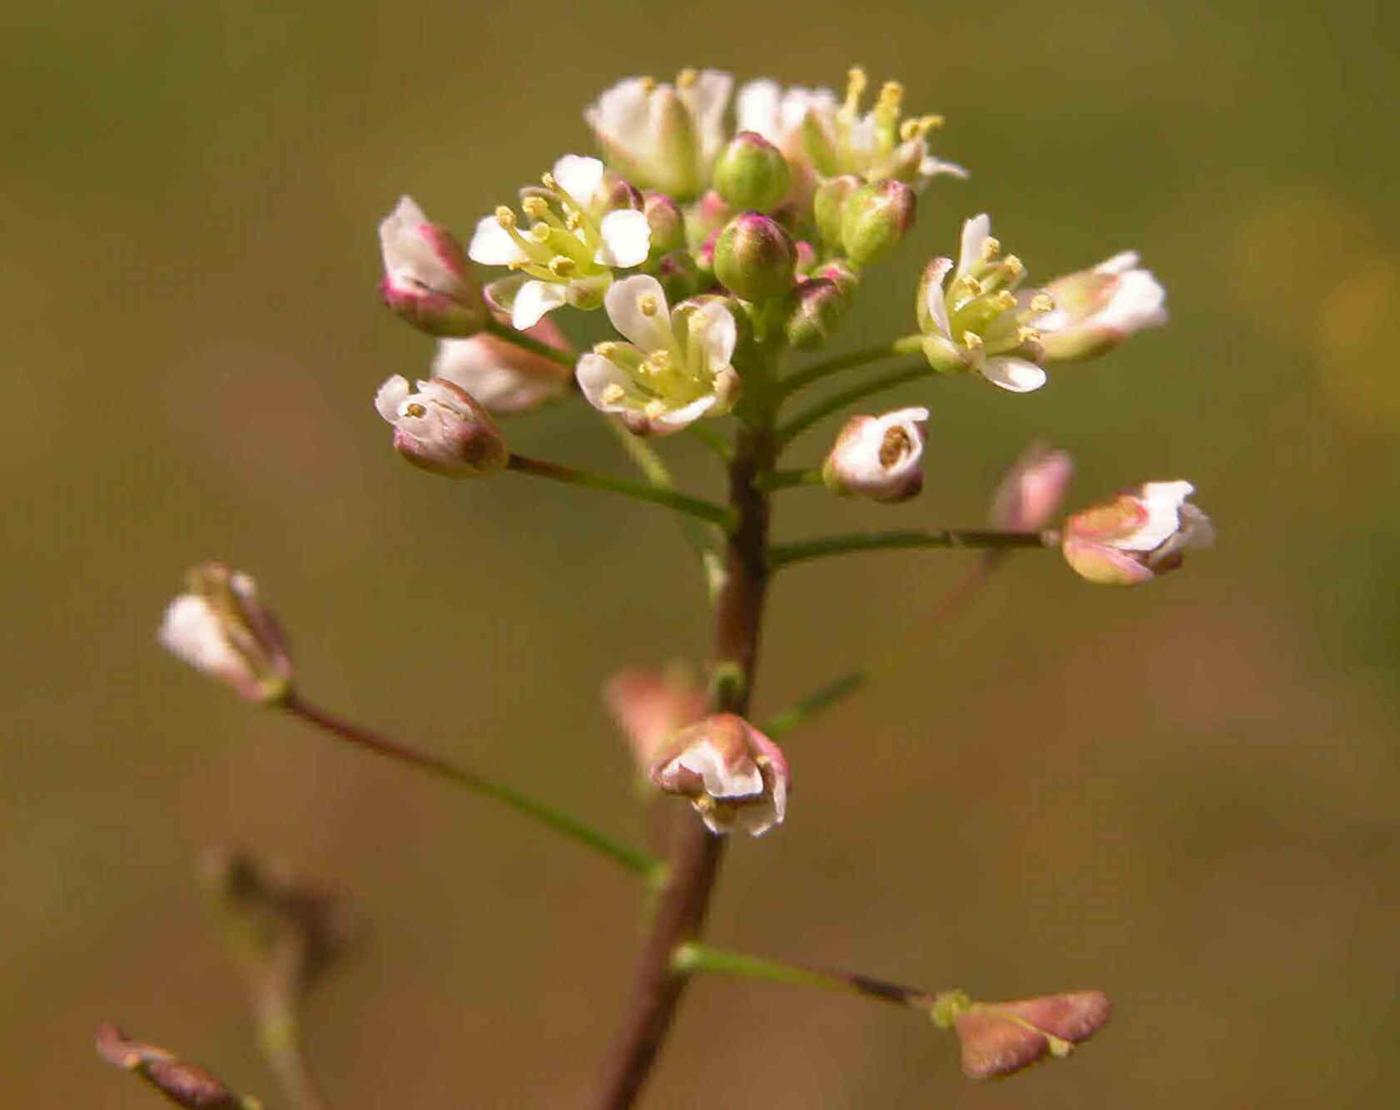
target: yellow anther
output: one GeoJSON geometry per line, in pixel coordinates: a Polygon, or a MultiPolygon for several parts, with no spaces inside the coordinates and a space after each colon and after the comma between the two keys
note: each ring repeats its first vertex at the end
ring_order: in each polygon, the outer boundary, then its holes
{"type": "Polygon", "coordinates": [[[507,268],[513,271],[518,271],[524,268],[526,264],[523,260],[516,259],[506,262],[507,268]]]}
{"type": "Polygon", "coordinates": [[[976,278],[970,274],[965,274],[958,282],[968,294],[973,297],[980,296],[984,289],[982,283],[976,278]]]}
{"type": "Polygon", "coordinates": [[[564,221],[566,229],[570,231],[578,231],[583,225],[583,219],[581,213],[574,211],[569,212],[564,221]]]}
{"type": "Polygon", "coordinates": [[[688,89],[694,86],[698,79],[698,74],[696,70],[692,68],[685,68],[678,73],[676,79],[676,87],[680,89],[688,89]]]}
{"type": "Polygon", "coordinates": [[[1003,264],[1011,280],[1019,280],[1025,273],[1025,266],[1018,256],[1013,255],[1009,255],[1004,259],[1003,264]]]}
{"type": "Polygon", "coordinates": [[[1008,290],[1003,289],[996,294],[994,300],[994,305],[1004,312],[1016,307],[1017,301],[1015,294],[1008,290]]]}
{"type": "Polygon", "coordinates": [[[1001,248],[1001,244],[999,240],[994,237],[989,236],[982,242],[980,254],[983,262],[990,262],[996,258],[1000,252],[1001,248]]]}
{"type": "Polygon", "coordinates": [[[611,360],[621,351],[624,345],[614,341],[604,341],[595,345],[594,350],[596,354],[606,359],[611,360]]]}
{"type": "Polygon", "coordinates": [[[971,350],[976,350],[981,349],[983,345],[983,341],[981,336],[975,332],[968,330],[963,332],[962,341],[963,346],[971,350]]]}
{"type": "Polygon", "coordinates": [[[667,373],[671,370],[672,362],[670,353],[666,351],[655,351],[648,355],[642,364],[642,370],[649,375],[655,375],[667,373]]]}
{"type": "Polygon", "coordinates": [[[658,299],[653,294],[643,294],[638,300],[638,308],[644,316],[653,317],[659,312],[660,306],[658,299]]]}
{"type": "Polygon", "coordinates": [[[532,218],[539,220],[549,211],[549,204],[541,197],[532,195],[523,199],[521,203],[522,211],[532,218]]]}
{"type": "Polygon", "coordinates": [[[922,137],[927,129],[922,126],[922,121],[911,118],[902,122],[899,133],[900,139],[905,142],[922,137]]]}
{"type": "Polygon", "coordinates": [[[1036,293],[1031,300],[1030,305],[1031,309],[1037,313],[1043,313],[1048,312],[1054,309],[1055,303],[1053,297],[1047,293],[1042,291],[1036,293]]]}
{"type": "Polygon", "coordinates": [[[577,268],[577,264],[574,259],[561,255],[557,255],[550,260],[548,267],[551,273],[560,278],[567,278],[573,276],[577,268]]]}
{"type": "Polygon", "coordinates": [[[529,230],[529,237],[536,243],[543,243],[547,242],[551,234],[551,230],[546,224],[540,223],[535,223],[529,230]]]}
{"type": "Polygon", "coordinates": [[[404,415],[415,418],[421,418],[425,416],[427,411],[423,404],[416,402],[408,403],[404,408],[404,415]]]}
{"type": "Polygon", "coordinates": [[[667,403],[659,399],[654,399],[647,402],[644,406],[644,411],[647,416],[654,419],[664,415],[668,410],[667,403]]]}
{"type": "Polygon", "coordinates": [[[657,87],[657,81],[652,76],[643,76],[640,80],[643,91],[647,94],[654,92],[657,87]]]}
{"type": "Polygon", "coordinates": [[[617,404],[625,398],[626,392],[622,386],[616,383],[610,383],[601,392],[600,398],[604,404],[613,405],[617,404]]]}
{"type": "Polygon", "coordinates": [[[878,116],[892,121],[898,118],[904,93],[903,85],[896,81],[887,81],[882,86],[875,110],[878,116]]]}
{"type": "Polygon", "coordinates": [[[1022,344],[1029,344],[1038,343],[1042,338],[1042,332],[1037,328],[1030,326],[1020,326],[1017,333],[1018,342],[1022,344]]]}
{"type": "Polygon", "coordinates": [[[508,230],[516,227],[517,221],[515,213],[508,206],[499,206],[495,211],[495,217],[498,224],[503,228],[508,230]]]}
{"type": "Polygon", "coordinates": [[[853,66],[848,71],[848,83],[842,113],[848,117],[853,118],[858,110],[860,101],[868,84],[868,78],[865,70],[859,66],[853,66]]]}
{"type": "Polygon", "coordinates": [[[557,180],[552,173],[546,172],[541,176],[541,181],[544,187],[552,191],[560,191],[557,180]]]}

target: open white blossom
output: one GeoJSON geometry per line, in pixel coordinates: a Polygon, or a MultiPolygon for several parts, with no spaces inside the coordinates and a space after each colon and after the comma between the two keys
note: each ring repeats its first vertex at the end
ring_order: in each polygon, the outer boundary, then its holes
{"type": "Polygon", "coordinates": [[[1002,256],[1000,243],[990,235],[990,219],[985,213],[964,222],[958,266],[948,257],[934,259],[925,270],[917,300],[918,322],[925,337],[923,350],[933,368],[946,372],[976,370],[995,385],[1013,392],[1031,392],[1046,382],[1046,372],[1037,364],[1040,357],[1039,332],[1032,326],[1039,314],[1051,307],[1050,297],[1040,294],[1026,300],[1015,295],[1026,268],[1015,255],[1002,256]],[[951,270],[954,276],[945,291],[944,282],[951,270]]]}
{"type": "Polygon", "coordinates": [[[917,495],[923,487],[923,476],[920,464],[925,442],[929,410],[920,406],[893,411],[878,417],[863,415],[852,416],[843,427],[823,466],[823,480],[828,488],[843,495],[868,497],[881,502],[903,501],[917,495]]]}
{"type": "Polygon", "coordinates": [[[618,415],[629,429],[638,434],[663,435],[680,430],[701,417],[726,412],[737,389],[738,377],[730,363],[737,340],[737,322],[719,297],[683,303],[671,311],[659,281],[647,275],[636,275],[615,283],[606,294],[606,311],[613,325],[628,342],[603,342],[579,359],[576,377],[587,400],[601,411],[618,415]]]}
{"type": "Polygon", "coordinates": [[[649,77],[628,77],[606,90],[583,113],[610,166],[637,187],[661,191],[680,201],[695,199],[708,184],[711,168],[725,140],[724,116],[732,88],[732,76],[719,70],[686,70],[679,73],[674,84],[660,83],[649,77]]]}
{"type": "Polygon", "coordinates": [[[752,131],[762,136],[792,158],[801,156],[803,148],[803,128],[809,112],[815,112],[819,117],[833,118],[840,106],[835,92],[827,88],[783,87],[771,79],[758,79],[742,85],[736,97],[737,126],[739,131],[752,131]]]}
{"type": "Polygon", "coordinates": [[[784,822],[790,779],[789,766],[779,746],[736,714],[714,714],[676,734],[660,753],[650,774],[654,784],[664,791],[688,797],[712,833],[727,833],[737,826],[755,837],[784,822]]]}
{"type": "Polygon", "coordinates": [[[1045,285],[1045,292],[1053,298],[1054,308],[1036,318],[1036,328],[1041,334],[1045,357],[1056,361],[1091,358],[1117,346],[1134,333],[1166,323],[1165,291],[1150,271],[1140,267],[1137,251],[1124,251],[1090,269],[1058,278],[1045,285]]]}
{"type": "Polygon", "coordinates": [[[1190,481],[1149,482],[1107,504],[1090,508],[1070,517],[1063,532],[1062,551],[1071,568],[1091,582],[1126,586],[1141,583],[1180,565],[1185,550],[1209,546],[1214,541],[1214,531],[1208,516],[1186,499],[1195,491],[1190,481]]]}
{"type": "Polygon", "coordinates": [[[567,154],[542,179],[542,186],[526,190],[520,207],[534,223],[523,231],[515,211],[504,206],[479,221],[468,250],[469,258],[484,265],[505,266],[519,272],[488,285],[487,294],[498,307],[511,314],[512,325],[522,331],[536,324],[548,312],[567,303],[582,309],[596,309],[613,278],[612,269],[634,267],[646,260],[650,247],[650,228],[644,212],[634,207],[610,207],[613,201],[603,189],[605,168],[599,159],[567,154]]]}

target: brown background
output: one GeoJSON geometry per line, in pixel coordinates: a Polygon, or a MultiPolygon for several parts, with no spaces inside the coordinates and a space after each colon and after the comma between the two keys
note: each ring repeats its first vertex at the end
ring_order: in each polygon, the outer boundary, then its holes
{"type": "MultiPolygon", "coordinates": [[[[910,1013],[784,988],[704,981],[692,994],[651,1090],[653,1107],[1103,1107],[1384,1106],[1400,1092],[1394,1047],[1397,679],[1397,423],[1396,17],[1379,4],[1037,4],[537,3],[511,12],[467,4],[103,4],[80,0],[12,11],[0,47],[6,128],[0,297],[7,309],[8,659],[0,678],[1,1071],[7,1105],[147,1107],[152,1097],[95,1061],[90,1034],[103,1018],[176,1048],[281,1105],[252,1045],[236,978],[205,917],[191,874],[204,845],[243,843],[345,889],[361,926],[354,958],[315,1000],[309,1043],[338,1107],[574,1107],[616,1018],[639,924],[640,893],[605,865],[499,811],[249,708],[160,653],[151,633],[186,564],[216,555],[254,572],[293,632],[308,695],[568,803],[619,833],[639,835],[626,758],[597,701],[612,667],[705,653],[703,596],[672,521],[659,511],[519,480],[451,485],[399,464],[369,400],[384,375],[424,368],[431,345],[377,307],[375,223],[403,190],[461,231],[563,152],[588,148],[579,109],[616,76],[701,64],[838,86],[851,60],[907,82],[911,108],[948,114],[938,149],[975,173],[929,191],[911,244],[873,282],[846,344],[908,330],[917,267],[954,246],[960,219],[987,209],[1002,240],[1044,277],[1136,245],[1170,289],[1173,324],[1099,363],[1060,370],[1042,394],[1012,398],[971,381],[929,383],[898,396],[933,408],[926,495],[901,510],[839,504],[808,490],[784,495],[779,530],[977,522],[997,471],[1034,435],[1076,454],[1076,504],[1145,477],[1191,477],[1220,526],[1220,547],[1148,589],[1117,592],[1082,585],[1052,556],[1025,556],[952,628],[920,620],[965,561],[959,554],[874,555],[793,570],[777,585],[758,703],[765,712],[898,639],[922,645],[914,665],[791,741],[797,788],[788,825],[765,841],[736,844],[712,921],[717,942],[991,997],[1100,985],[1119,1002],[1115,1025],[1074,1060],[992,1087],[961,1081],[950,1042],[910,1013]]],[[[509,431],[523,451],[614,470],[624,465],[593,419],[569,406],[519,419],[509,431]]],[[[696,488],[715,480],[694,443],[670,451],[696,488]]],[[[816,459],[828,430],[797,451],[816,459]]]]}

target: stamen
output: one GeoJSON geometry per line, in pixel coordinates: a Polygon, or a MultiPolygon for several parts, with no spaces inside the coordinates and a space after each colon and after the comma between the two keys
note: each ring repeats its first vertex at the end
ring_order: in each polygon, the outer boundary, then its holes
{"type": "Polygon", "coordinates": [[[557,180],[552,173],[546,172],[541,176],[541,181],[544,187],[552,191],[560,191],[557,180]]]}
{"type": "Polygon", "coordinates": [[[660,305],[656,297],[651,294],[645,294],[638,298],[638,307],[644,316],[653,317],[659,312],[660,305]]]}
{"type": "Polygon", "coordinates": [[[517,224],[517,219],[515,214],[508,206],[499,206],[495,211],[495,217],[500,227],[509,230],[515,228],[517,224]]]}
{"type": "Polygon", "coordinates": [[[983,293],[984,288],[981,282],[970,274],[968,274],[959,279],[959,283],[970,296],[975,297],[979,296],[983,293]]]}
{"type": "Polygon", "coordinates": [[[649,417],[655,419],[665,414],[668,410],[667,403],[659,399],[654,399],[645,403],[643,411],[649,417]]]}
{"type": "Polygon", "coordinates": [[[1041,342],[1043,334],[1039,328],[1024,325],[1019,327],[1017,332],[1018,342],[1022,344],[1032,344],[1041,342]]]}
{"type": "Polygon", "coordinates": [[[1043,313],[1051,311],[1055,308],[1055,302],[1053,297],[1046,292],[1040,291],[1035,294],[1030,302],[1030,306],[1032,310],[1038,313],[1043,313]]]}
{"type": "Polygon", "coordinates": [[[876,117],[891,124],[899,118],[904,91],[903,85],[896,81],[887,81],[882,86],[875,109],[876,117]]]}
{"type": "Polygon", "coordinates": [[[521,203],[522,211],[527,215],[536,220],[542,219],[549,211],[548,201],[541,197],[532,195],[523,199],[521,203]]]}
{"type": "Polygon", "coordinates": [[[568,278],[573,276],[577,268],[577,264],[574,259],[561,255],[557,255],[550,260],[548,267],[551,273],[560,278],[568,278]]]}
{"type": "Polygon", "coordinates": [[[676,79],[676,87],[679,89],[689,89],[694,86],[698,79],[698,74],[696,70],[692,68],[685,68],[678,73],[676,79]]]}
{"type": "Polygon", "coordinates": [[[912,450],[912,442],[907,432],[903,428],[895,426],[888,429],[884,434],[881,445],[878,451],[878,459],[881,466],[887,469],[891,467],[905,455],[912,450]]]}
{"type": "Polygon", "coordinates": [[[658,83],[654,77],[648,75],[641,78],[641,85],[644,92],[648,95],[655,91],[658,83]]]}
{"type": "Polygon", "coordinates": [[[601,393],[600,398],[604,404],[613,405],[620,403],[626,397],[626,391],[622,386],[616,383],[610,383],[605,387],[601,393]]]}
{"type": "Polygon", "coordinates": [[[993,300],[995,307],[1002,311],[1007,311],[1016,307],[1017,301],[1015,294],[1008,290],[1003,289],[996,294],[993,300]]]}
{"type": "Polygon", "coordinates": [[[536,243],[543,243],[547,242],[551,234],[551,230],[546,224],[540,223],[535,223],[529,230],[529,237],[536,243]]]}
{"type": "Polygon", "coordinates": [[[566,229],[572,232],[576,232],[582,228],[584,223],[582,214],[575,210],[569,212],[564,221],[566,229]]]}
{"type": "Polygon", "coordinates": [[[425,417],[427,410],[423,404],[416,402],[412,402],[405,405],[404,410],[404,415],[409,417],[418,418],[425,417]]]}
{"type": "Polygon", "coordinates": [[[868,78],[864,69],[859,66],[853,66],[848,71],[848,82],[844,104],[841,110],[841,115],[848,119],[853,119],[858,111],[860,101],[868,84],[868,78]]]}
{"type": "Polygon", "coordinates": [[[996,258],[1000,252],[1001,248],[1001,244],[999,240],[994,237],[988,236],[983,242],[981,248],[981,257],[983,262],[990,262],[996,258]]]}
{"type": "Polygon", "coordinates": [[[1008,255],[1002,263],[1007,270],[1011,281],[1017,281],[1025,275],[1025,266],[1018,256],[1012,255],[1008,255]]]}
{"type": "Polygon", "coordinates": [[[968,330],[963,332],[962,341],[963,346],[971,350],[980,350],[983,346],[983,341],[981,336],[975,332],[968,330]]]}
{"type": "Polygon", "coordinates": [[[614,341],[604,341],[595,345],[594,352],[600,356],[611,361],[615,355],[620,352],[624,345],[614,341]]]}

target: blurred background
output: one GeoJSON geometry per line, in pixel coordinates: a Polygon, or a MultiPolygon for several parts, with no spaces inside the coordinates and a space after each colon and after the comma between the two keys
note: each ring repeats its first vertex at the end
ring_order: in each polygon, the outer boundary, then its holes
{"type": "MultiPolygon", "coordinates": [[[[999,471],[1035,436],[1070,449],[1078,463],[1073,506],[1147,478],[1190,477],[1222,538],[1177,575],[1132,592],[1089,587],[1052,556],[1021,555],[954,624],[934,627],[926,615],[968,563],[961,553],[872,554],[792,569],[775,587],[757,706],[766,713],[899,639],[921,645],[915,663],[789,740],[797,788],[788,825],[764,841],[735,843],[711,922],[715,943],[996,999],[1081,986],[1113,995],[1115,1023],[1071,1061],[981,1088],[959,1078],[953,1042],[910,1013],[783,987],[704,980],[690,994],[650,1091],[651,1107],[1389,1106],[1400,1093],[1395,1017],[1400,515],[1395,451],[1400,423],[1400,215],[1394,203],[1397,14],[1382,3],[918,4],[714,0],[694,10],[544,0],[519,14],[476,4],[69,3],[15,8],[2,40],[6,156],[0,173],[10,421],[0,446],[11,481],[0,787],[1,1070],[12,1106],[151,1107],[154,1097],[95,1060],[92,1030],[110,1018],[283,1106],[255,1050],[239,984],[193,878],[206,845],[239,844],[346,892],[358,927],[351,958],[312,1003],[309,1048],[337,1107],[578,1106],[620,1010],[639,929],[641,892],[607,865],[503,812],[249,706],[161,653],[152,633],[187,564],[218,556],[254,573],[292,633],[309,698],[571,805],[620,835],[642,836],[627,758],[597,695],[615,666],[705,657],[705,600],[674,521],[661,510],[517,479],[452,484],[402,465],[370,400],[385,375],[425,370],[433,345],[378,306],[376,223],[405,190],[460,233],[562,153],[590,148],[580,109],[618,76],[698,65],[839,88],[851,61],[907,83],[909,109],[947,114],[936,150],[974,172],[929,188],[912,239],[876,278],[837,350],[910,330],[913,281],[924,259],[953,250],[961,219],[987,209],[1000,239],[1045,278],[1135,246],[1168,287],[1173,323],[1022,398],[967,380],[929,382],[889,398],[933,408],[925,495],[901,509],[845,504],[808,490],[782,494],[778,531],[978,523],[999,471]]],[[[512,444],[530,453],[622,473],[626,464],[595,420],[566,405],[512,421],[512,444]]],[[[664,447],[695,488],[718,488],[709,459],[689,440],[664,447]]],[[[802,439],[795,457],[816,460],[835,427],[802,439]]]]}

